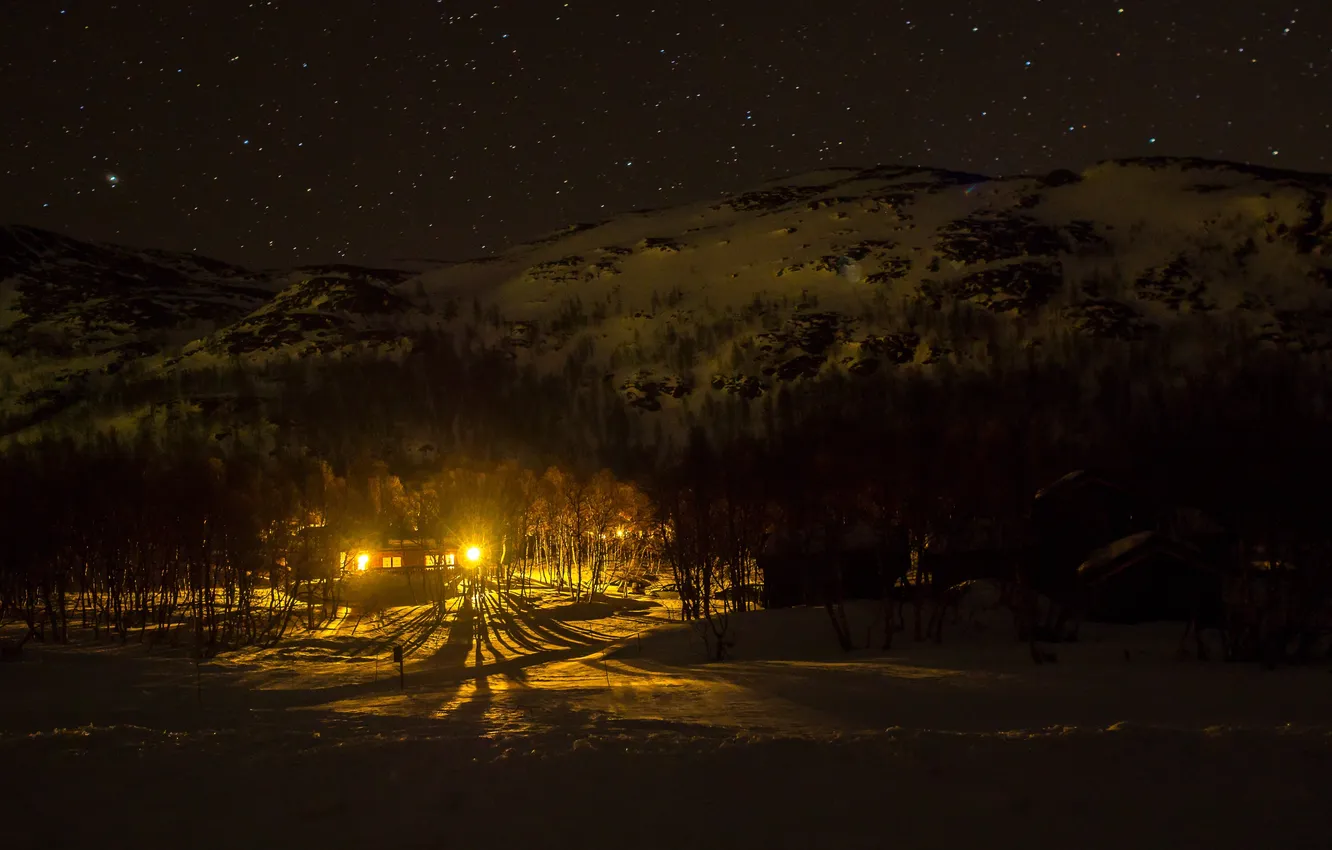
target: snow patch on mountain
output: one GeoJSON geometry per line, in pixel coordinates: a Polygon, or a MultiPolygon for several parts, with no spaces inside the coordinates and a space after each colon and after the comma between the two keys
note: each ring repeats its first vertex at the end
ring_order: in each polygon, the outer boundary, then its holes
{"type": "Polygon", "coordinates": [[[913,167],[840,168],[784,178],[728,198],[579,224],[492,257],[457,263],[416,262],[382,270],[342,266],[256,272],[190,255],[95,245],[20,226],[0,230],[0,380],[8,381],[7,428],[39,419],[129,364],[149,375],[226,364],[353,356],[405,356],[425,333],[445,336],[462,351],[498,351],[525,369],[613,387],[628,408],[654,414],[690,408],[702,397],[758,399],[784,385],[892,370],[979,366],[1036,355],[1057,357],[1062,337],[1100,340],[1107,350],[1196,326],[1201,347],[1224,332],[1307,355],[1332,349],[1332,177],[1183,158],[1106,161],[1083,170],[1004,178],[913,167]]]}

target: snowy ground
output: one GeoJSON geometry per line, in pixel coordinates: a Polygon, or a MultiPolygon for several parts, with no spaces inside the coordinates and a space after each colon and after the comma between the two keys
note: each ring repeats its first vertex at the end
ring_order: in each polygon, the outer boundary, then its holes
{"type": "MultiPolygon", "coordinates": [[[[426,607],[389,609],[382,618],[347,618],[326,630],[200,665],[162,649],[27,646],[23,663],[0,666],[0,764],[5,764],[4,825],[13,846],[146,845],[352,847],[544,846],[931,847],[1332,847],[1332,677],[1324,667],[1266,672],[1253,667],[1176,661],[1176,628],[1096,629],[1081,646],[1061,648],[1059,663],[1035,668],[999,624],[955,624],[942,647],[898,637],[894,651],[839,654],[822,610],[765,612],[733,618],[734,660],[707,664],[697,629],[670,622],[643,598],[575,605],[548,598],[530,609],[501,613],[492,594],[480,659],[462,620],[426,607]],[[407,648],[406,690],[401,692],[386,650],[395,641],[407,648]]],[[[853,628],[879,645],[873,607],[852,610],[853,628]]]]}

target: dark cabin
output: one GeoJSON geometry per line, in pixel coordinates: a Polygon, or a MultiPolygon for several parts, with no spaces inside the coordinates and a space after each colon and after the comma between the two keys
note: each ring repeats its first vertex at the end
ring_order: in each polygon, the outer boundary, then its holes
{"type": "Polygon", "coordinates": [[[1229,544],[1220,527],[1199,512],[1185,509],[1160,510],[1097,472],[1082,470],[1063,477],[1037,494],[1033,506],[1033,524],[1039,547],[1038,580],[1052,593],[1078,586],[1089,589],[1087,617],[1093,621],[1125,623],[1189,619],[1199,613],[1206,615],[1219,605],[1220,583],[1218,566],[1229,544]]]}
{"type": "Polygon", "coordinates": [[[910,558],[905,534],[885,548],[879,544],[876,534],[865,525],[853,528],[841,537],[840,546],[830,552],[819,539],[795,540],[793,535],[774,535],[757,560],[763,579],[762,601],[765,608],[783,608],[807,605],[819,605],[837,597],[845,600],[882,598],[885,589],[882,568],[894,576],[910,558]]]}
{"type": "Polygon", "coordinates": [[[1036,589],[1045,594],[1060,595],[1076,591],[1080,584],[1078,569],[1093,553],[1136,532],[1149,530],[1153,527],[1145,509],[1123,488],[1101,475],[1087,470],[1078,470],[1063,477],[1037,492],[1033,500],[1031,519],[1036,552],[1031,579],[1036,589]]]}
{"type": "MultiPolygon", "coordinates": [[[[804,547],[797,547],[790,537],[774,536],[758,560],[764,580],[764,607],[775,608],[822,604],[829,599],[857,600],[881,599],[898,579],[908,575],[913,562],[905,529],[897,528],[891,540],[881,542],[875,530],[861,524],[840,537],[838,549],[830,552],[806,538],[804,547]]],[[[1018,559],[1026,559],[1030,550],[1025,540],[1003,533],[1005,529],[979,522],[959,527],[922,553],[922,569],[961,582],[976,579],[1008,579],[1014,576],[1018,559]]]]}
{"type": "MultiPolygon", "coordinates": [[[[1086,582],[1096,582],[1094,618],[1121,621],[1190,617],[1201,582],[1207,577],[1195,567],[1212,559],[1170,533],[1158,533],[1156,512],[1126,489],[1093,470],[1076,470],[1035,493],[1031,509],[1030,538],[984,534],[984,522],[954,533],[924,555],[952,578],[1009,578],[1023,562],[1034,566],[1033,580],[1042,594],[1079,593],[1086,582]],[[1118,549],[1109,566],[1086,572],[1079,569],[1135,535],[1142,535],[1132,547],[1118,549]]],[[[905,535],[885,548],[867,526],[858,526],[840,537],[836,550],[826,552],[816,535],[775,535],[758,560],[763,573],[765,607],[773,608],[821,604],[828,599],[881,599],[885,578],[904,574],[911,558],[905,535]]]]}
{"type": "Polygon", "coordinates": [[[1079,576],[1095,588],[1089,599],[1089,618],[1096,621],[1127,624],[1156,621],[1185,621],[1198,614],[1210,614],[1220,606],[1220,574],[1203,549],[1163,533],[1150,531],[1127,536],[1096,552],[1078,568],[1079,576]]]}
{"type": "Polygon", "coordinates": [[[1087,470],[1078,470],[1059,479],[1035,494],[1032,509],[1033,531],[1042,548],[1055,558],[1061,560],[1072,560],[1071,567],[1076,568],[1093,552],[1135,532],[1149,530],[1154,526],[1147,511],[1128,491],[1098,473],[1087,470]]]}

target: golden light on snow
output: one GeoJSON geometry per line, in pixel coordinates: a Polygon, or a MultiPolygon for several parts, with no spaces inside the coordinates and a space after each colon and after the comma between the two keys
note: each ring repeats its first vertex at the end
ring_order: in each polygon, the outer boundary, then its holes
{"type": "Polygon", "coordinates": [[[465,554],[468,561],[474,564],[480,560],[481,556],[481,551],[479,547],[473,546],[466,550],[465,554]]]}
{"type": "Polygon", "coordinates": [[[366,571],[369,560],[369,555],[366,553],[360,553],[357,558],[357,567],[358,571],[366,571]]]}

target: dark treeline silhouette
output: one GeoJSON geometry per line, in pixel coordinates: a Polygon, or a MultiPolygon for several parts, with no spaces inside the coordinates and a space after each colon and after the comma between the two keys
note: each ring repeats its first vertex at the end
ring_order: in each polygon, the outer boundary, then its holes
{"type": "MultiPolygon", "coordinates": [[[[336,616],[357,552],[388,540],[455,539],[485,550],[484,572],[501,595],[524,594],[536,575],[576,599],[591,599],[612,584],[641,587],[660,570],[653,515],[643,493],[606,470],[580,476],[552,466],[540,474],[512,463],[460,462],[423,471],[405,482],[382,461],[364,456],[337,473],[327,462],[305,455],[232,449],[186,440],[163,445],[145,435],[132,443],[105,438],[88,443],[51,440],[9,451],[0,461],[0,616],[26,621],[28,639],[65,641],[72,625],[121,640],[185,642],[206,655],[227,647],[278,640],[294,626],[315,627],[336,616]]],[[[441,602],[458,587],[446,587],[422,567],[401,574],[418,601],[441,602]]]]}
{"type": "Polygon", "coordinates": [[[1332,534],[1321,520],[1329,508],[1329,376],[1323,361],[1238,342],[1181,371],[1146,358],[1170,348],[1151,342],[1078,367],[1033,357],[1017,368],[827,379],[798,393],[781,390],[748,412],[763,439],[736,437],[737,410],[704,409],[679,464],[664,476],[659,507],[681,536],[666,552],[701,584],[695,595],[706,599],[709,579],[725,572],[726,551],[774,551],[765,562],[798,572],[798,601],[825,605],[840,645],[856,647],[842,607],[851,581],[862,598],[876,570],[885,607],[911,599],[918,608],[928,600],[936,609],[930,632],[942,630],[942,609],[956,599],[948,593],[965,579],[999,579],[1013,585],[1021,636],[1030,640],[1075,637],[1077,619],[1100,608],[1107,589],[1080,564],[1122,534],[1150,532],[1157,564],[1164,553],[1186,563],[1186,603],[1172,609],[1164,600],[1134,599],[1139,616],[1181,616],[1197,627],[1223,628],[1228,657],[1273,659],[1305,654],[1332,631],[1332,534]],[[1091,468],[1123,488],[1133,513],[1096,535],[1076,530],[1072,520],[1043,521],[1033,510],[1037,491],[1073,470],[1091,468]],[[750,525],[734,518],[762,516],[750,525]]]}
{"type": "Polygon", "coordinates": [[[186,624],[199,646],[234,645],[282,634],[299,592],[329,594],[333,565],[309,529],[326,508],[325,470],[317,464],[283,465],[261,463],[244,453],[222,458],[185,445],[166,452],[148,442],[128,446],[108,439],[93,446],[53,441],[9,452],[0,462],[0,486],[6,508],[0,515],[4,543],[0,563],[0,608],[26,618],[30,635],[57,640],[67,639],[72,611],[80,626],[126,638],[132,631],[145,640],[186,624]],[[260,585],[280,592],[259,594],[260,585]]]}
{"type": "MultiPolygon", "coordinates": [[[[839,646],[861,646],[848,624],[843,602],[870,592],[883,598],[886,621],[894,604],[944,607],[947,593],[966,578],[1009,578],[1029,591],[1019,609],[1041,595],[1075,621],[1095,590],[1079,579],[1080,552],[1059,550],[1063,526],[1033,521],[1033,495],[1071,470],[1092,468],[1135,496],[1131,531],[1152,531],[1186,543],[1217,590],[1209,621],[1224,624],[1232,655],[1268,657],[1306,651],[1328,626],[1329,538],[1328,372],[1319,355],[1289,353],[1218,326],[1112,344],[1054,332],[1039,344],[1016,345],[991,315],[955,310],[911,313],[920,334],[940,323],[990,353],[965,369],[942,362],[784,383],[775,379],[760,397],[685,394],[676,413],[628,407],[585,347],[576,344],[559,373],[541,375],[504,350],[482,346],[474,332],[425,334],[402,356],[283,361],[169,373],[169,378],[127,373],[99,386],[99,402],[154,406],[133,438],[109,440],[91,416],[67,419],[66,434],[10,449],[0,459],[0,604],[41,638],[63,639],[72,616],[98,632],[184,634],[208,647],[274,639],[302,616],[308,626],[338,605],[340,555],[370,536],[472,535],[495,553],[506,594],[539,574],[575,598],[591,598],[612,583],[642,586],[660,574],[680,593],[682,617],[704,622],[715,655],[726,655],[729,615],[764,603],[760,557],[781,553],[799,581],[801,600],[825,606],[839,646]],[[851,551],[861,552],[862,573],[847,570],[851,551]],[[1186,515],[1210,520],[1206,533],[1186,515]]],[[[685,368],[712,351],[694,339],[668,353],[685,368]]],[[[1062,637],[1027,613],[1024,637],[1062,637]]]]}

